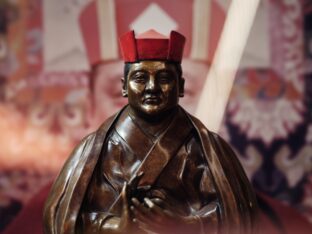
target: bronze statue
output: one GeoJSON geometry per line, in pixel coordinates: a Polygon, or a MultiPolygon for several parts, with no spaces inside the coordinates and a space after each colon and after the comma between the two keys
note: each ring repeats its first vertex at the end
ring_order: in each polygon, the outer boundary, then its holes
{"type": "Polygon", "coordinates": [[[118,113],[110,118],[95,132],[84,138],[71,155],[54,184],[46,204],[44,214],[45,234],[104,233],[237,233],[253,233],[257,206],[254,194],[246,176],[233,151],[217,134],[208,131],[199,120],[189,114],[178,105],[179,98],[183,97],[184,83],[182,76],[181,62],[185,38],[179,33],[172,31],[169,39],[152,30],[135,38],[133,30],[120,38],[121,49],[126,63],[122,88],[122,95],[128,98],[128,104],[118,113]]]}

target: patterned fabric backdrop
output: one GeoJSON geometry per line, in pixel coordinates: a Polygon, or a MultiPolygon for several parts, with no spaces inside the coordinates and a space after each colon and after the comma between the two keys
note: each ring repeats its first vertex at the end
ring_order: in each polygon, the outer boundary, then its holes
{"type": "MultiPolygon", "coordinates": [[[[125,103],[120,94],[120,79],[123,69],[117,42],[118,36],[131,29],[141,32],[153,27],[165,35],[174,28],[187,36],[187,40],[183,65],[186,82],[185,96],[180,103],[193,114],[220,36],[230,0],[143,0],[139,1],[129,0],[0,0],[0,206],[0,232],[8,224],[36,191],[53,179],[74,146],[80,139],[125,103]],[[90,63],[94,58],[102,61],[97,80],[90,79],[90,63]]],[[[294,207],[312,222],[312,15],[312,3],[308,0],[263,0],[260,5],[234,85],[220,134],[229,142],[237,153],[248,176],[256,189],[294,207]]]]}

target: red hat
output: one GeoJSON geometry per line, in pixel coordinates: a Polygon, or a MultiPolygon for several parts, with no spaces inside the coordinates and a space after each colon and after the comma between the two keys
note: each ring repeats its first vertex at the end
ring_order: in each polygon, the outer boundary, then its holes
{"type": "Polygon", "coordinates": [[[170,38],[168,38],[152,29],[148,31],[137,36],[137,39],[133,30],[128,32],[122,36],[121,36],[119,40],[123,58],[125,62],[136,62],[142,60],[167,60],[177,62],[181,62],[183,54],[183,50],[185,42],[185,37],[181,34],[175,31],[171,31],[170,38]]]}

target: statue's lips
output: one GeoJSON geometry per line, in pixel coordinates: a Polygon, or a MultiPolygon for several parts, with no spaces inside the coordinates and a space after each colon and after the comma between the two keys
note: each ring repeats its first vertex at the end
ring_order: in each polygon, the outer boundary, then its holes
{"type": "Polygon", "coordinates": [[[161,102],[161,98],[156,96],[150,96],[152,97],[147,97],[143,99],[143,102],[144,104],[153,105],[159,104],[161,102]]]}

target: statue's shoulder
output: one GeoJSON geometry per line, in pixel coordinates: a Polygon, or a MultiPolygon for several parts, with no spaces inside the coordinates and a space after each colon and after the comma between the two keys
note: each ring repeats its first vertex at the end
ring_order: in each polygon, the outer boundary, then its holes
{"type": "Polygon", "coordinates": [[[51,233],[51,228],[54,229],[53,224],[55,220],[56,215],[62,201],[70,200],[69,193],[68,191],[72,191],[75,187],[75,181],[82,175],[78,173],[80,173],[87,163],[89,168],[91,164],[94,165],[96,164],[97,157],[100,151],[105,137],[107,132],[114,121],[117,117],[118,114],[107,119],[96,131],[92,132],[83,138],[76,146],[66,161],[51,189],[51,191],[47,199],[44,210],[44,218],[46,226],[45,229],[47,233],[51,233]]]}
{"type": "Polygon", "coordinates": [[[92,145],[94,141],[96,134],[97,133],[93,132],[84,137],[76,146],[67,159],[60,172],[53,184],[50,191],[49,195],[46,200],[43,213],[44,215],[45,225],[44,230],[45,228],[45,233],[55,233],[55,229],[54,225],[57,214],[57,211],[60,203],[65,195],[65,191],[70,183],[68,182],[75,178],[73,175],[77,168],[81,159],[85,155],[84,153],[87,147],[92,145]]]}
{"type": "Polygon", "coordinates": [[[124,106],[121,110],[116,113],[112,115],[103,122],[97,130],[96,133],[98,134],[102,132],[107,132],[110,128],[112,126],[117,122],[118,118],[121,114],[127,107],[127,106],[128,105],[124,106]]]}
{"type": "Polygon", "coordinates": [[[182,110],[186,115],[192,124],[196,129],[199,133],[211,136],[212,137],[219,137],[219,135],[207,129],[203,123],[197,118],[191,114],[186,111],[186,110],[181,107],[182,110]]]}
{"type": "Polygon", "coordinates": [[[93,149],[89,151],[94,154],[94,150],[98,150],[95,148],[100,148],[101,143],[103,143],[105,137],[110,128],[114,125],[123,109],[122,110],[106,119],[98,128],[96,131],[90,133],[82,139],[78,145],[75,148],[70,156],[68,161],[76,161],[83,156],[86,148],[90,147],[93,149]]]}
{"type": "Polygon", "coordinates": [[[102,131],[107,131],[114,122],[114,121],[117,117],[119,115],[119,111],[118,113],[116,113],[112,115],[108,118],[98,127],[97,132],[102,131]]]}
{"type": "Polygon", "coordinates": [[[229,148],[229,146],[227,142],[218,134],[206,128],[206,126],[197,118],[186,111],[182,108],[188,117],[190,121],[200,136],[201,139],[203,143],[208,144],[214,148],[223,147],[229,148]]]}

